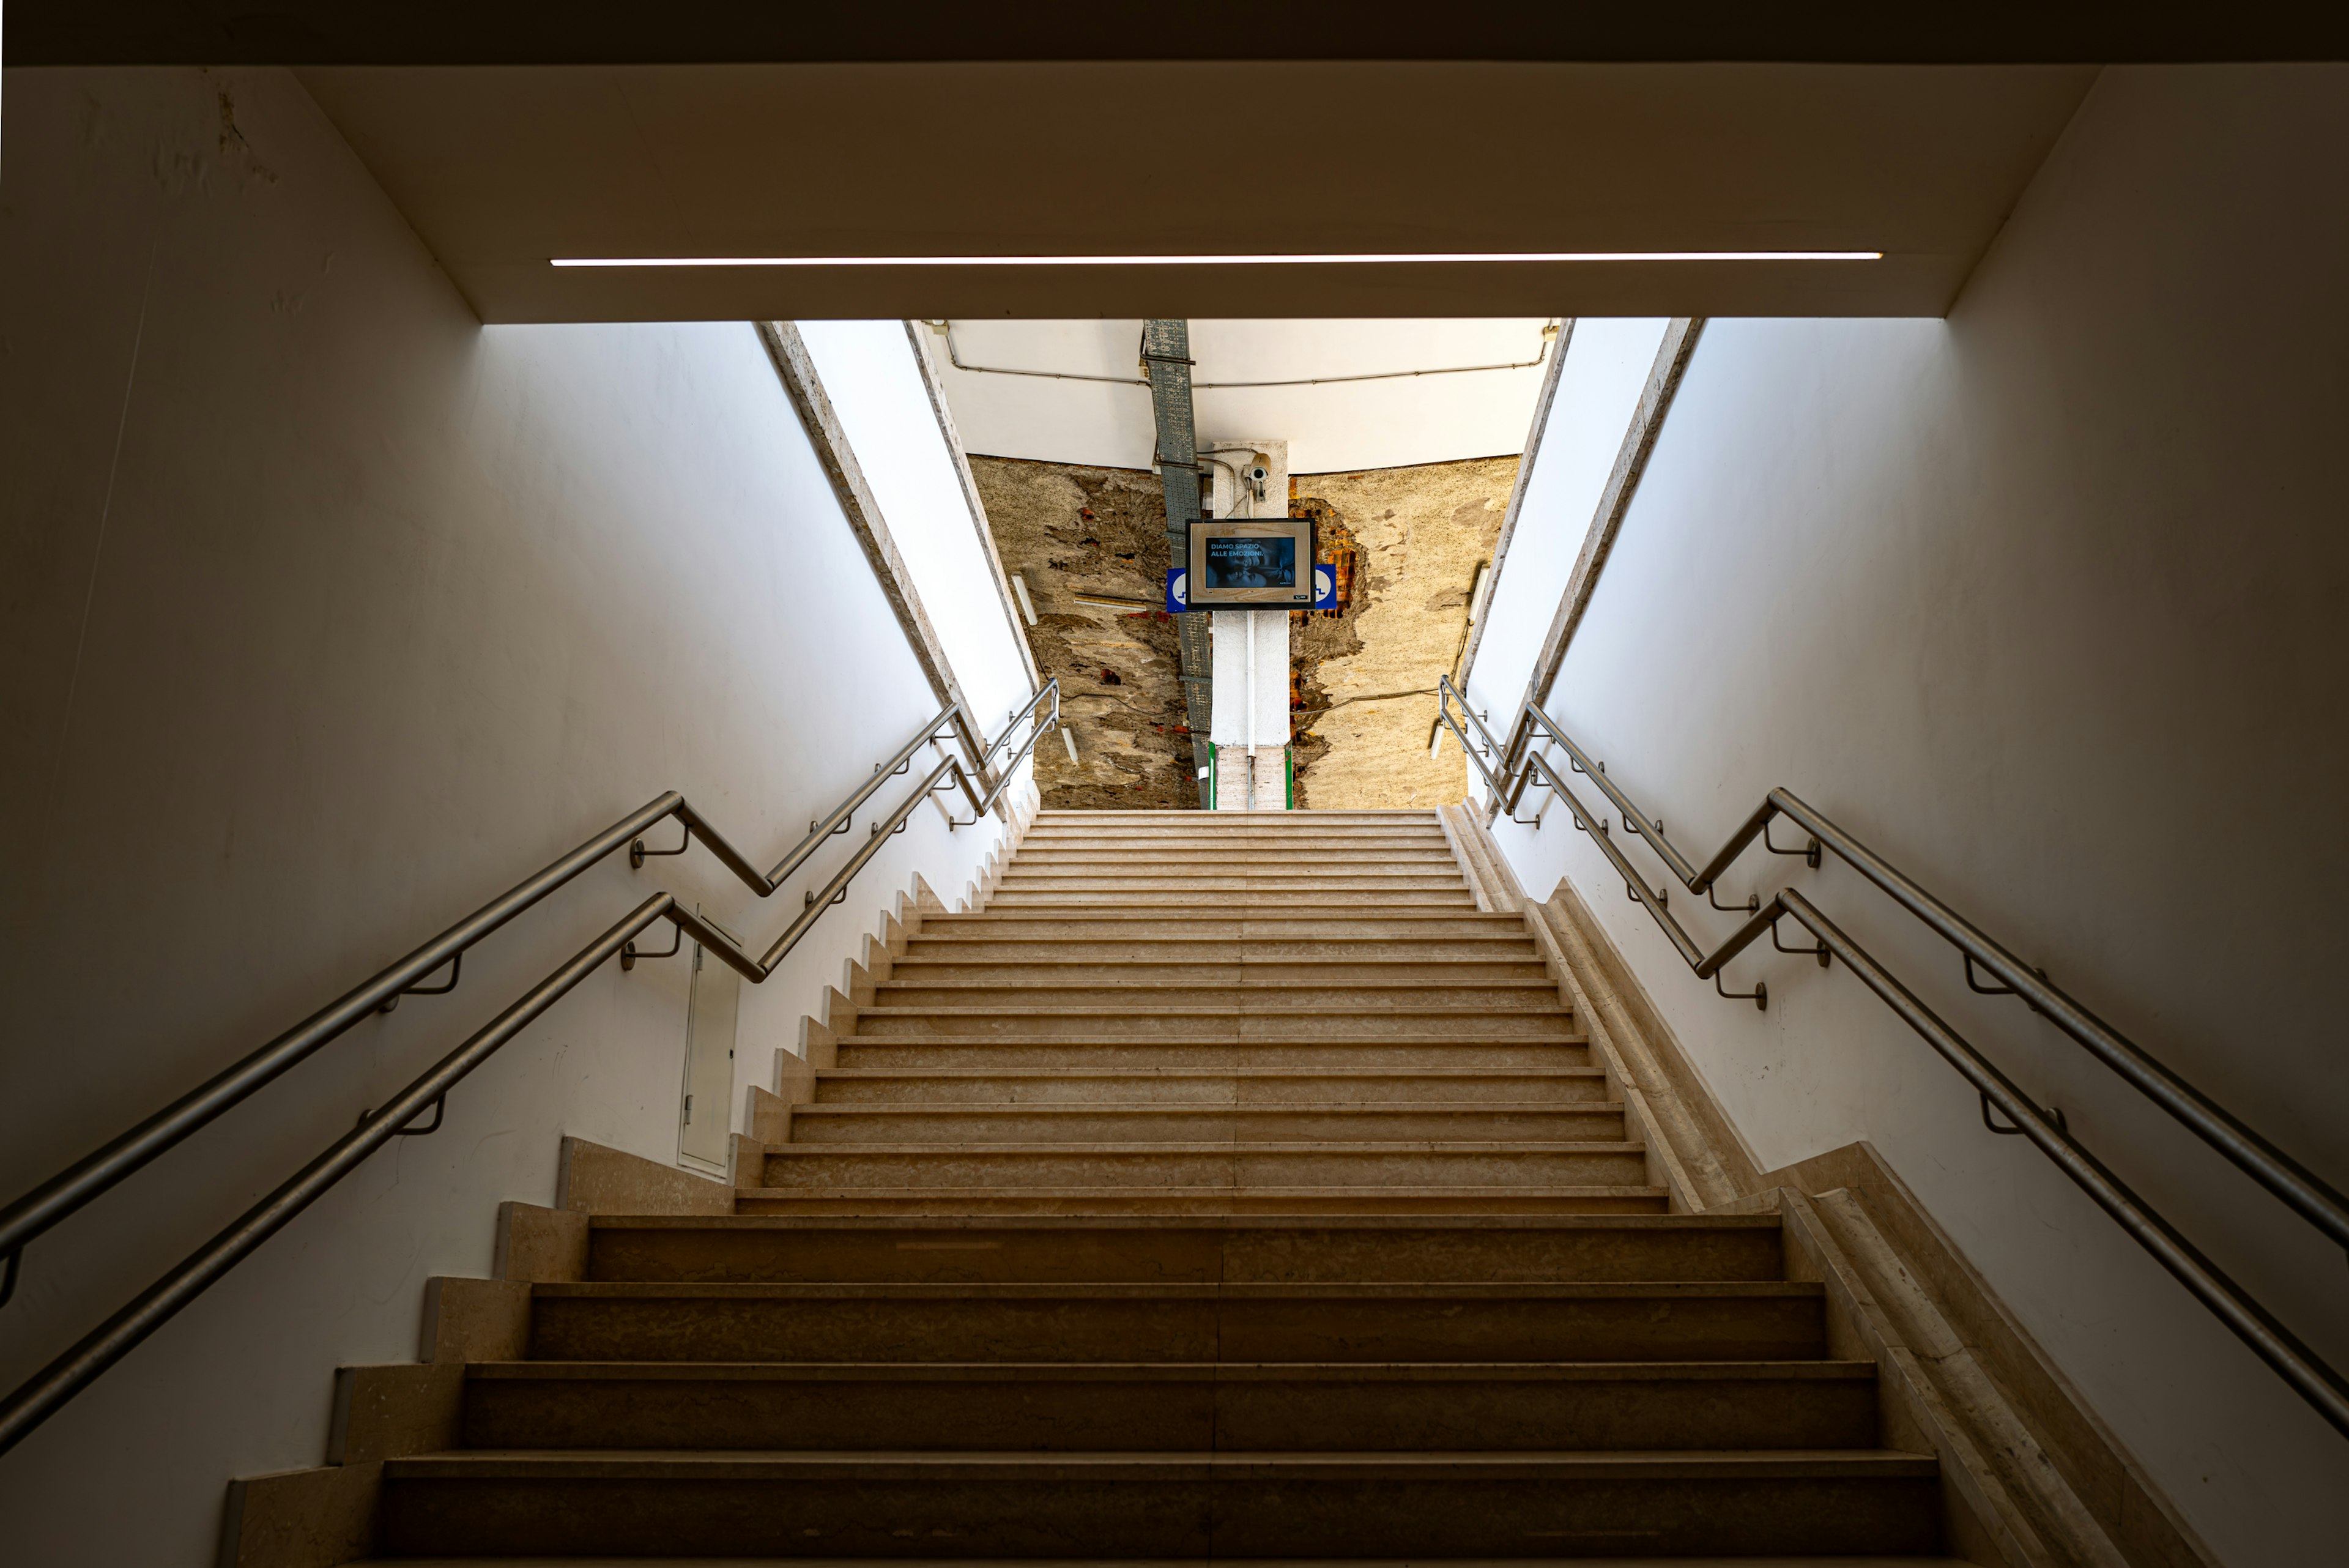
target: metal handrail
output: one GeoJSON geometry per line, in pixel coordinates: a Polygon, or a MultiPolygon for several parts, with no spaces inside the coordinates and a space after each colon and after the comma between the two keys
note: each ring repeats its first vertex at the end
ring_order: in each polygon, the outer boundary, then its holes
{"type": "MultiPolygon", "coordinates": [[[[1720,908],[1748,916],[1737,930],[1708,954],[1670,912],[1667,891],[1648,888],[1601,816],[1595,815],[1533,741],[1537,734],[1563,747],[1572,770],[1590,779],[1684,887],[1711,899],[1715,882],[1757,837],[1775,853],[1801,855],[1816,867],[1821,850],[1831,851],[1961,952],[1969,988],[1986,994],[2016,994],[2337,1244],[2349,1248],[2349,1199],[2051,982],[1837,824],[1785,789],[1775,788],[1704,867],[1695,866],[1549,715],[1529,701],[1515,724],[1500,772],[1478,764],[1498,801],[1512,812],[1536,777],[1567,805],[1577,828],[1588,833],[1699,980],[1711,979],[1723,996],[1766,1005],[1766,986],[1738,994],[1721,986],[1721,968],[1767,933],[1777,950],[1815,956],[1823,966],[1838,958],[1976,1087],[1988,1109],[1996,1106],[2024,1134],[2338,1429],[2349,1436],[2349,1382],[2295,1336],[2073,1138],[2059,1115],[2041,1108],[1795,888],[1720,908]],[[1783,849],[1767,839],[1768,824],[1783,815],[1811,836],[1804,849],[1783,849]],[[1790,916],[1813,935],[1817,947],[1788,949],[1776,940],[1776,921],[1790,916]],[[1973,979],[1977,964],[1999,983],[1986,986],[1973,979]]],[[[1453,701],[1475,720],[1448,678],[1439,683],[1439,716],[1468,747],[1467,731],[1449,712],[1453,701]]]]}
{"type": "MultiPolygon", "coordinates": [[[[960,758],[947,754],[888,816],[875,823],[866,841],[758,961],[665,891],[657,894],[543,981],[297,1175],[0,1403],[0,1452],[5,1451],[170,1317],[406,1125],[607,958],[631,951],[635,936],[664,918],[753,983],[762,982],[831,905],[843,901],[848,883],[949,773],[982,820],[1044,730],[1060,723],[1059,683],[1054,680],[1017,710],[978,764],[978,772],[1026,718],[1031,733],[991,789],[980,796],[960,758]],[[1050,700],[1049,723],[1036,711],[1050,700]]],[[[7,1271],[0,1305],[13,1293],[27,1243],[377,1011],[387,1011],[399,995],[623,846],[631,846],[631,865],[642,866],[641,834],[672,815],[759,897],[770,896],[807,857],[805,843],[764,877],[678,793],[671,790],[621,819],[312,1016],[0,1210],[0,1248],[7,1271]]],[[[824,821],[846,818],[957,712],[951,704],[824,821]]]]}

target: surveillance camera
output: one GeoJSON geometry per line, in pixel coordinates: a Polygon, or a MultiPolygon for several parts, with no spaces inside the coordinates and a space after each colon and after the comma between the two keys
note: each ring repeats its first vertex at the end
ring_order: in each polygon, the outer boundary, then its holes
{"type": "Polygon", "coordinates": [[[1250,470],[1249,476],[1252,481],[1260,483],[1268,478],[1268,470],[1262,466],[1257,466],[1250,470]]]}

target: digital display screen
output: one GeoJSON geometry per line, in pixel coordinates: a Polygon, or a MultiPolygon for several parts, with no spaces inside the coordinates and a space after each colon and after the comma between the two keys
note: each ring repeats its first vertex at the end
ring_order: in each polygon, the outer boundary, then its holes
{"type": "Polygon", "coordinates": [[[1297,541],[1289,537],[1209,537],[1203,541],[1205,555],[1204,587],[1210,590],[1249,589],[1295,589],[1298,586],[1297,541]]]}

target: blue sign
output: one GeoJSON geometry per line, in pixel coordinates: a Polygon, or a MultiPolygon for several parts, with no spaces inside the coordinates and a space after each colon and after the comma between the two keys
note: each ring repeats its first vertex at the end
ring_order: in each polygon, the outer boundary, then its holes
{"type": "MultiPolygon", "coordinates": [[[[1166,571],[1164,610],[1170,614],[1186,613],[1191,609],[1187,596],[1187,570],[1170,566],[1166,571]]],[[[1332,610],[1338,608],[1334,566],[1317,565],[1313,569],[1314,595],[1313,609],[1332,610]]]]}

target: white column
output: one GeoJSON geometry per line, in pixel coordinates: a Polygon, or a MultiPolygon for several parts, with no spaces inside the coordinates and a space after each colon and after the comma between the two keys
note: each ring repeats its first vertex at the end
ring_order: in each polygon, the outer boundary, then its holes
{"type": "MultiPolygon", "coordinates": [[[[1286,748],[1289,740],[1289,621],[1287,610],[1219,610],[1211,612],[1213,696],[1210,740],[1216,745],[1217,810],[1281,810],[1286,808],[1286,748]]],[[[1286,441],[1221,439],[1199,442],[1206,463],[1213,475],[1213,511],[1216,517],[1287,516],[1288,483],[1286,441]],[[1262,500],[1235,486],[1234,469],[1245,475],[1254,452],[1263,452],[1268,472],[1262,500]]]]}

